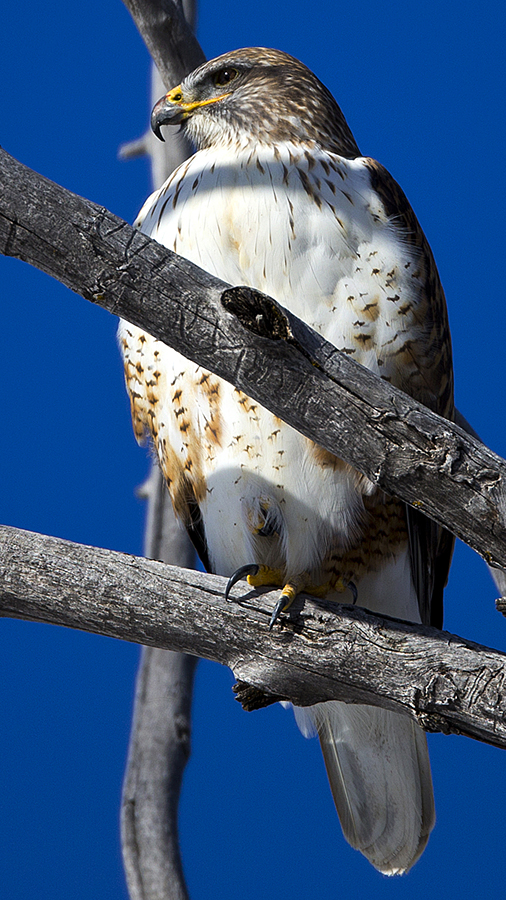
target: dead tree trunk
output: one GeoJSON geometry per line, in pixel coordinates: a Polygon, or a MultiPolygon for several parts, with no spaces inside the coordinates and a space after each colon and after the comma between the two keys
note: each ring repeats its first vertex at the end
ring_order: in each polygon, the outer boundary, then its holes
{"type": "MultiPolygon", "coordinates": [[[[178,838],[178,807],[181,782],[190,751],[192,691],[197,658],[184,654],[144,646],[137,678],[133,721],[123,789],[121,813],[122,854],[131,900],[186,900],[188,894],[184,877],[178,838]]],[[[142,488],[148,504],[144,552],[147,557],[187,568],[193,567],[195,553],[188,536],[176,519],[158,464],[153,462],[150,476],[142,488]]],[[[182,134],[173,132],[163,145],[150,130],[140,140],[124,146],[120,156],[149,155],[151,165],[153,190],[160,187],[169,175],[192,151],[182,134]]],[[[163,52],[165,86],[154,62],[152,69],[151,106],[171,86],[181,80],[196,60],[185,60],[186,47],[193,45],[185,30],[181,30],[179,42],[170,28],[168,45],[163,52]]],[[[148,4],[127,4],[149,48],[152,17],[148,4]]],[[[188,28],[193,30],[196,14],[195,0],[188,0],[183,11],[188,28]]]]}

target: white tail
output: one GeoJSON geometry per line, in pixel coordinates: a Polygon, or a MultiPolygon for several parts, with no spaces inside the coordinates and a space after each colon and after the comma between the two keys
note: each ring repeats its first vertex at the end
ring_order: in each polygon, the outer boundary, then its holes
{"type": "Polygon", "coordinates": [[[407,871],[422,854],[435,821],[435,814],[429,756],[424,732],[409,717],[374,707],[332,701],[304,709],[296,708],[295,713],[298,725],[306,736],[316,731],[319,737],[331,788],[344,835],[351,846],[361,851],[378,871],[388,875],[401,874],[407,871]]]}

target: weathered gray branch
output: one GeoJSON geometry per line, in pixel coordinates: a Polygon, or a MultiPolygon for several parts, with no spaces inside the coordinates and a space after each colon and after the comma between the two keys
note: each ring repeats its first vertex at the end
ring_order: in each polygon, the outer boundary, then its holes
{"type": "Polygon", "coordinates": [[[170,0],[122,0],[131,14],[139,30],[167,88],[174,86],[180,79],[182,73],[188,73],[205,61],[205,56],[185,17],[184,5],[170,0]]]}
{"type": "Polygon", "coordinates": [[[284,626],[268,632],[268,623],[278,592],[272,591],[260,596],[243,584],[236,587],[234,594],[241,602],[226,603],[223,597],[225,578],[170,567],[158,562],[84,546],[3,526],[0,530],[0,615],[69,626],[143,644],[191,653],[230,666],[237,678],[273,695],[304,705],[320,700],[335,699],[379,705],[415,716],[425,729],[457,732],[506,748],[506,655],[437,630],[373,616],[358,608],[336,605],[331,608],[309,601],[292,613],[284,626]]]}
{"type": "MultiPolygon", "coordinates": [[[[183,774],[190,751],[191,707],[196,658],[185,654],[144,646],[137,678],[134,712],[122,797],[121,818],[122,851],[129,892],[131,900],[188,900],[188,892],[184,877],[178,837],[178,805],[183,774]]],[[[186,532],[176,520],[158,464],[154,463],[144,490],[148,505],[144,552],[147,557],[187,568],[193,567],[195,554],[186,532]]],[[[153,3],[136,3],[131,10],[141,35],[147,32],[148,47],[155,42],[165,66],[166,86],[175,85],[197,62],[193,32],[197,4],[192,0],[183,3],[184,20],[179,17],[179,28],[170,31],[170,46],[163,46],[168,30],[152,29],[153,3]]],[[[141,141],[121,148],[123,157],[141,152],[150,156],[153,188],[160,187],[173,169],[189,155],[192,149],[183,134],[171,129],[163,145],[149,129],[141,141]]],[[[164,88],[159,72],[152,64],[151,106],[163,94],[164,88]]],[[[171,5],[165,0],[157,0],[157,8],[167,9],[171,5]]]]}
{"type": "MultiPolygon", "coordinates": [[[[178,805],[183,775],[190,752],[192,693],[197,659],[189,655],[153,647],[143,647],[136,682],[134,712],[121,802],[121,833],[123,858],[130,900],[188,900],[178,838],[178,805]]],[[[184,568],[193,568],[195,552],[186,532],[176,519],[164,480],[158,465],[154,461],[148,481],[140,489],[148,504],[144,546],[144,556],[184,568]]]]}
{"type": "Polygon", "coordinates": [[[304,434],[359,469],[389,493],[401,497],[453,531],[493,564],[506,567],[506,529],[504,489],[506,462],[463,431],[439,417],[340,353],[303,323],[251,289],[227,290],[223,283],[157,244],[105,210],[40,177],[0,150],[0,252],[26,261],[51,274],[86,298],[144,328],[179,351],[235,384],[304,434]]]}
{"type": "Polygon", "coordinates": [[[184,878],[178,839],[178,805],[182,776],[190,751],[192,685],[197,660],[190,655],[144,646],[136,684],[135,705],[126,774],[122,797],[121,817],[122,851],[129,892],[131,900],[187,900],[188,896],[184,878]]]}
{"type": "MultiPolygon", "coordinates": [[[[182,778],[190,750],[192,686],[197,659],[189,655],[151,647],[144,647],[137,677],[134,713],[122,796],[121,819],[122,851],[130,898],[136,900],[187,900],[188,894],[183,873],[178,837],[178,804],[182,778]]],[[[143,488],[148,501],[148,517],[145,542],[145,556],[187,568],[193,566],[194,552],[187,536],[175,518],[169,496],[158,466],[153,466],[148,483],[143,488]]]]}

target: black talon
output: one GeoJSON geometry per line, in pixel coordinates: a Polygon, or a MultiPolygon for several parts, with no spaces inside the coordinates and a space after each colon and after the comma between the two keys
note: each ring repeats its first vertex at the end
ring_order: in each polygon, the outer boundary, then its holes
{"type": "Polygon", "coordinates": [[[358,597],[358,591],[356,586],[354,582],[350,581],[349,581],[347,585],[347,587],[350,591],[352,595],[353,599],[353,605],[355,605],[357,601],[358,597]]]}
{"type": "Polygon", "coordinates": [[[229,592],[236,583],[249,575],[256,575],[259,570],[258,564],[247,564],[238,568],[230,577],[225,590],[225,600],[229,600],[229,592]]]}
{"type": "Polygon", "coordinates": [[[276,605],[272,614],[268,628],[271,632],[274,625],[278,619],[280,614],[284,608],[286,604],[287,599],[288,598],[281,596],[276,605]]]}

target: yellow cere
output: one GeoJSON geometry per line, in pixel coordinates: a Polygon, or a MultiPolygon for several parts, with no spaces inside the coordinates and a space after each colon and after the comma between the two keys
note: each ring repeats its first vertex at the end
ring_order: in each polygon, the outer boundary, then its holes
{"type": "Polygon", "coordinates": [[[229,96],[231,92],[227,92],[217,97],[189,102],[183,102],[183,94],[179,85],[168,92],[165,99],[171,103],[175,103],[188,112],[190,112],[197,108],[217,102],[229,96]]]}

